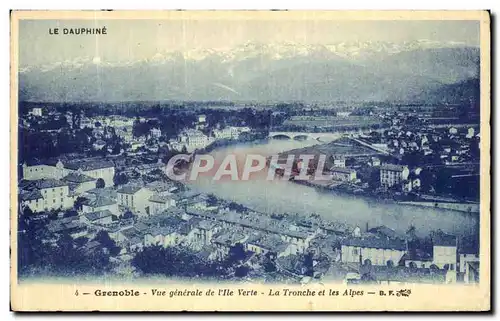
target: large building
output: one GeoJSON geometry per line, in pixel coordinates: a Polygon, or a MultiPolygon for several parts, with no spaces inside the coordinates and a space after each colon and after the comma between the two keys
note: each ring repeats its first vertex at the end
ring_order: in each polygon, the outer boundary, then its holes
{"type": "Polygon", "coordinates": [[[351,182],[356,180],[356,170],[343,167],[332,167],[330,170],[333,180],[348,182],[351,182]]]}
{"type": "Polygon", "coordinates": [[[402,240],[376,237],[372,236],[365,237],[350,237],[343,240],[341,244],[341,261],[344,263],[360,263],[365,264],[368,260],[373,265],[388,265],[390,264],[396,267],[406,251],[406,243],[402,240]]]}
{"type": "Polygon", "coordinates": [[[189,152],[206,147],[214,141],[214,137],[210,137],[197,130],[190,129],[186,130],[179,135],[178,138],[177,144],[175,144],[174,148],[179,149],[180,146],[181,150],[185,145],[187,151],[189,152]]]}
{"type": "Polygon", "coordinates": [[[146,216],[150,214],[149,200],[153,193],[153,192],[145,188],[137,186],[124,186],[117,191],[117,200],[119,205],[125,208],[131,210],[135,214],[142,216],[146,216]]]}
{"type": "Polygon", "coordinates": [[[110,211],[113,215],[119,215],[118,205],[116,201],[108,198],[98,196],[94,199],[90,200],[86,200],[82,205],[82,209],[83,213],[101,212],[106,210],[110,211]]]}
{"type": "Polygon", "coordinates": [[[70,191],[70,195],[74,197],[84,193],[95,188],[96,188],[96,183],[97,179],[91,177],[83,174],[79,174],[78,172],[72,172],[62,178],[62,181],[67,182],[69,186],[70,191]]]}
{"type": "Polygon", "coordinates": [[[71,173],[88,176],[97,180],[100,178],[104,180],[106,186],[114,186],[113,178],[115,173],[114,163],[110,161],[101,159],[92,159],[92,160],[64,161],[59,160],[55,162],[48,161],[46,162],[38,162],[30,164],[24,163],[23,166],[23,179],[28,180],[51,179],[61,179],[71,173]]]}
{"type": "Polygon", "coordinates": [[[19,186],[20,190],[21,206],[27,206],[34,212],[38,212],[56,209],[65,209],[73,207],[73,198],[69,196],[69,187],[68,183],[54,179],[39,179],[41,180],[26,181],[22,181],[19,186]]]}
{"type": "Polygon", "coordinates": [[[176,206],[176,200],[171,195],[167,195],[153,194],[149,199],[149,210],[151,215],[157,215],[172,207],[176,206]]]}
{"type": "Polygon", "coordinates": [[[457,270],[457,239],[455,236],[446,234],[441,232],[432,234],[433,252],[433,264],[442,269],[450,270],[455,271],[457,270]]]}
{"type": "Polygon", "coordinates": [[[241,133],[247,132],[251,132],[249,127],[241,127],[229,126],[222,129],[214,129],[213,133],[216,139],[238,139],[241,133]]]}
{"type": "Polygon", "coordinates": [[[407,179],[409,175],[409,170],[407,166],[391,164],[384,164],[380,166],[380,183],[382,187],[388,188],[401,183],[407,179]]]}

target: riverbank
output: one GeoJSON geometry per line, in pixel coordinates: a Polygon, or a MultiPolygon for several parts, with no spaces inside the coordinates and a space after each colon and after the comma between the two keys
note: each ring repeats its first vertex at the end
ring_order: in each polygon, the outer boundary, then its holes
{"type": "Polygon", "coordinates": [[[380,201],[391,202],[398,204],[442,209],[470,213],[480,213],[480,204],[472,202],[462,202],[451,200],[447,197],[447,201],[440,200],[438,196],[433,201],[426,198],[419,199],[418,196],[412,196],[401,194],[377,193],[368,191],[364,189],[346,184],[342,182],[294,180],[292,179],[290,182],[310,187],[320,191],[353,196],[360,197],[367,199],[380,201]]]}
{"type": "Polygon", "coordinates": [[[457,203],[439,202],[417,201],[401,201],[397,204],[408,205],[423,207],[428,207],[444,209],[470,213],[475,213],[479,214],[480,210],[480,203],[457,203]]]}

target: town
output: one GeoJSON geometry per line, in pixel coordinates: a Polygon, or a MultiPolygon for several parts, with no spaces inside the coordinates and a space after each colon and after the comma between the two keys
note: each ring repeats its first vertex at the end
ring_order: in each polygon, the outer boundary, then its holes
{"type": "Polygon", "coordinates": [[[18,214],[19,273],[26,276],[48,273],[66,275],[81,274],[135,276],[156,275],[253,282],[303,283],[333,281],[349,284],[462,283],[479,283],[479,235],[453,235],[438,229],[425,236],[410,224],[404,234],[384,225],[371,226],[361,219],[357,225],[326,218],[312,212],[294,213],[263,212],[215,195],[197,191],[193,185],[169,178],[167,164],[175,155],[189,155],[190,159],[176,163],[175,170],[184,171],[196,155],[205,155],[222,147],[270,141],[302,141],[306,146],[281,152],[278,160],[270,165],[278,178],[283,177],[289,156],[293,155],[287,184],[302,184],[325,194],[338,193],[393,202],[395,206],[403,205],[460,212],[479,216],[479,171],[480,137],[478,104],[472,101],[469,106],[384,105],[322,106],[299,103],[257,104],[210,103],[62,104],[21,103],[19,111],[18,214]],[[320,181],[293,179],[305,173],[313,174],[321,167],[329,179],[320,181]],[[300,159],[305,155],[326,155],[326,163],[318,166],[319,159],[300,159]]]}

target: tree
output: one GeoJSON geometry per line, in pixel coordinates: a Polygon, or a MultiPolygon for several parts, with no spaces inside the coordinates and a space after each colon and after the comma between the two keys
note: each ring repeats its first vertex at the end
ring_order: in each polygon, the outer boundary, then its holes
{"type": "Polygon", "coordinates": [[[100,179],[97,179],[96,184],[96,188],[104,188],[105,186],[105,182],[102,178],[98,178],[100,179]]]}
{"type": "Polygon", "coordinates": [[[78,212],[76,210],[72,209],[65,211],[64,216],[65,217],[71,217],[78,216],[78,212]]]}
{"type": "Polygon", "coordinates": [[[128,210],[123,214],[122,218],[125,219],[131,219],[135,217],[135,215],[129,210],[128,210]]]}
{"type": "Polygon", "coordinates": [[[276,265],[272,256],[269,251],[268,253],[266,253],[263,263],[264,270],[269,273],[271,272],[275,272],[277,269],[276,265]]]}
{"type": "Polygon", "coordinates": [[[246,252],[242,243],[236,243],[235,245],[230,247],[228,256],[227,261],[231,265],[235,263],[239,262],[245,259],[246,255],[246,252]]]}
{"type": "Polygon", "coordinates": [[[207,201],[206,201],[208,206],[216,206],[218,203],[218,199],[213,194],[209,194],[207,197],[207,201]]]}
{"type": "Polygon", "coordinates": [[[235,276],[238,277],[243,277],[247,276],[250,270],[248,266],[243,265],[238,267],[235,270],[235,276]]]}
{"type": "Polygon", "coordinates": [[[119,254],[121,250],[116,244],[116,242],[112,239],[110,237],[107,231],[102,230],[98,232],[94,238],[94,242],[95,241],[99,242],[102,246],[103,248],[107,248],[109,251],[110,255],[115,256],[119,254]]]}
{"type": "Polygon", "coordinates": [[[123,173],[115,173],[115,174],[113,178],[114,185],[117,186],[124,185],[128,183],[129,181],[129,179],[127,175],[123,173]]]}
{"type": "Polygon", "coordinates": [[[78,212],[78,210],[82,210],[82,206],[84,202],[86,202],[88,199],[84,197],[79,196],[79,198],[78,196],[74,203],[74,207],[78,212]]]}
{"type": "Polygon", "coordinates": [[[158,246],[148,246],[136,254],[132,260],[132,265],[144,274],[161,274],[169,276],[184,276],[188,277],[209,276],[222,276],[227,275],[227,271],[225,267],[215,262],[206,262],[202,260],[185,248],[177,248],[158,246]]]}
{"type": "Polygon", "coordinates": [[[412,223],[407,230],[406,232],[406,236],[408,241],[413,241],[417,238],[416,235],[416,229],[414,225],[412,223]]]}

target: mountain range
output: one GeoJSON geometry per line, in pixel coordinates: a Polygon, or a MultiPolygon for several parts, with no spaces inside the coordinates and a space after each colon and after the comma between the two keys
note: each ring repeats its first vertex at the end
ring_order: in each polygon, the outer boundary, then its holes
{"type": "MultiPolygon", "coordinates": [[[[70,60],[40,65],[21,65],[19,72],[19,99],[24,101],[97,101],[172,100],[198,100],[307,101],[401,101],[426,100],[426,95],[439,96],[440,88],[479,78],[479,48],[466,46],[460,43],[421,40],[401,43],[379,42],[366,42],[338,43],[326,45],[309,45],[293,43],[266,44],[246,43],[229,49],[200,49],[158,52],[151,57],[130,61],[106,61],[99,57],[80,57],[70,60]]],[[[436,98],[441,101],[447,101],[446,97],[436,98]]],[[[474,92],[466,89],[465,94],[474,92]]]]}

